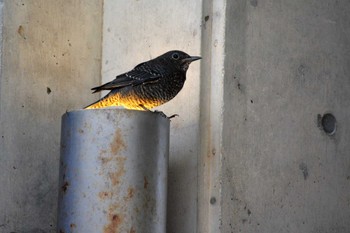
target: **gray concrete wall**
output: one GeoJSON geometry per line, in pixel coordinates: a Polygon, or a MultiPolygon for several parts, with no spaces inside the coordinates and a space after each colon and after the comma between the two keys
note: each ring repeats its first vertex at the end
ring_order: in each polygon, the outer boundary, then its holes
{"type": "Polygon", "coordinates": [[[350,1],[316,0],[309,1],[299,0],[292,1],[282,0],[271,1],[249,0],[227,1],[224,100],[222,159],[222,221],[221,232],[265,232],[304,232],[313,233],[350,232],[350,159],[349,155],[350,147],[350,80],[350,1]],[[327,136],[317,125],[318,114],[322,115],[330,111],[336,118],[338,127],[334,136],[327,136]]]}
{"type": "Polygon", "coordinates": [[[0,232],[5,233],[13,232],[24,233],[56,232],[56,211],[58,180],[58,166],[60,138],[60,124],[61,116],[66,110],[80,108],[96,99],[88,89],[100,82],[102,7],[102,1],[98,0],[80,1],[69,1],[43,0],[34,1],[28,0],[4,0],[2,75],[1,73],[0,92],[0,137],[0,232]]]}

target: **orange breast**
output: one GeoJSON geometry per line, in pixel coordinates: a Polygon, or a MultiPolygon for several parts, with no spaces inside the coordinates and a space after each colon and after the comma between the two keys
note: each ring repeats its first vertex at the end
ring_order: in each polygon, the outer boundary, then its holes
{"type": "Polygon", "coordinates": [[[141,110],[146,110],[143,108],[150,109],[160,105],[166,102],[167,101],[162,100],[158,100],[142,98],[133,94],[123,95],[122,96],[120,93],[110,94],[103,98],[99,101],[87,107],[86,109],[93,109],[109,107],[114,106],[121,106],[128,109],[141,110]]]}

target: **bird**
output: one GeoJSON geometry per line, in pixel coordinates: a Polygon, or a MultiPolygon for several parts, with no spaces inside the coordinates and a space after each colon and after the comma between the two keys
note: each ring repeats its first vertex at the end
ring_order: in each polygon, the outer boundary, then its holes
{"type": "Polygon", "coordinates": [[[173,99],[182,89],[186,80],[186,73],[190,64],[194,61],[201,59],[201,56],[191,56],[184,52],[179,50],[173,50],[148,61],[139,64],[129,71],[119,75],[113,80],[100,86],[95,87],[91,89],[95,93],[104,90],[109,90],[110,92],[105,96],[99,100],[85,107],[85,109],[92,109],[103,108],[113,106],[120,106],[128,109],[149,111],[153,108],[161,105],[173,99]]]}

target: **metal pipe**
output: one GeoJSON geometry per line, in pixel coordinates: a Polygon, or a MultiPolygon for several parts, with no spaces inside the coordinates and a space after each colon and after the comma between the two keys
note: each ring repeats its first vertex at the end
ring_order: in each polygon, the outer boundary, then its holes
{"type": "Polygon", "coordinates": [[[166,210],[167,178],[169,143],[169,120],[157,113],[115,109],[97,109],[95,110],[80,110],[68,112],[62,116],[61,151],[59,191],[58,224],[57,233],[64,233],[77,232],[82,233],[166,233],[166,210]]]}

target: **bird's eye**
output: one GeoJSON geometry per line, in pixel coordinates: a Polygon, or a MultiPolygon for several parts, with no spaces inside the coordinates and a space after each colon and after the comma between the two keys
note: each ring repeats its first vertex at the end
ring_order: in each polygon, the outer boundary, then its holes
{"type": "Polygon", "coordinates": [[[177,53],[173,53],[172,55],[172,59],[177,60],[179,59],[179,54],[177,53]]]}

